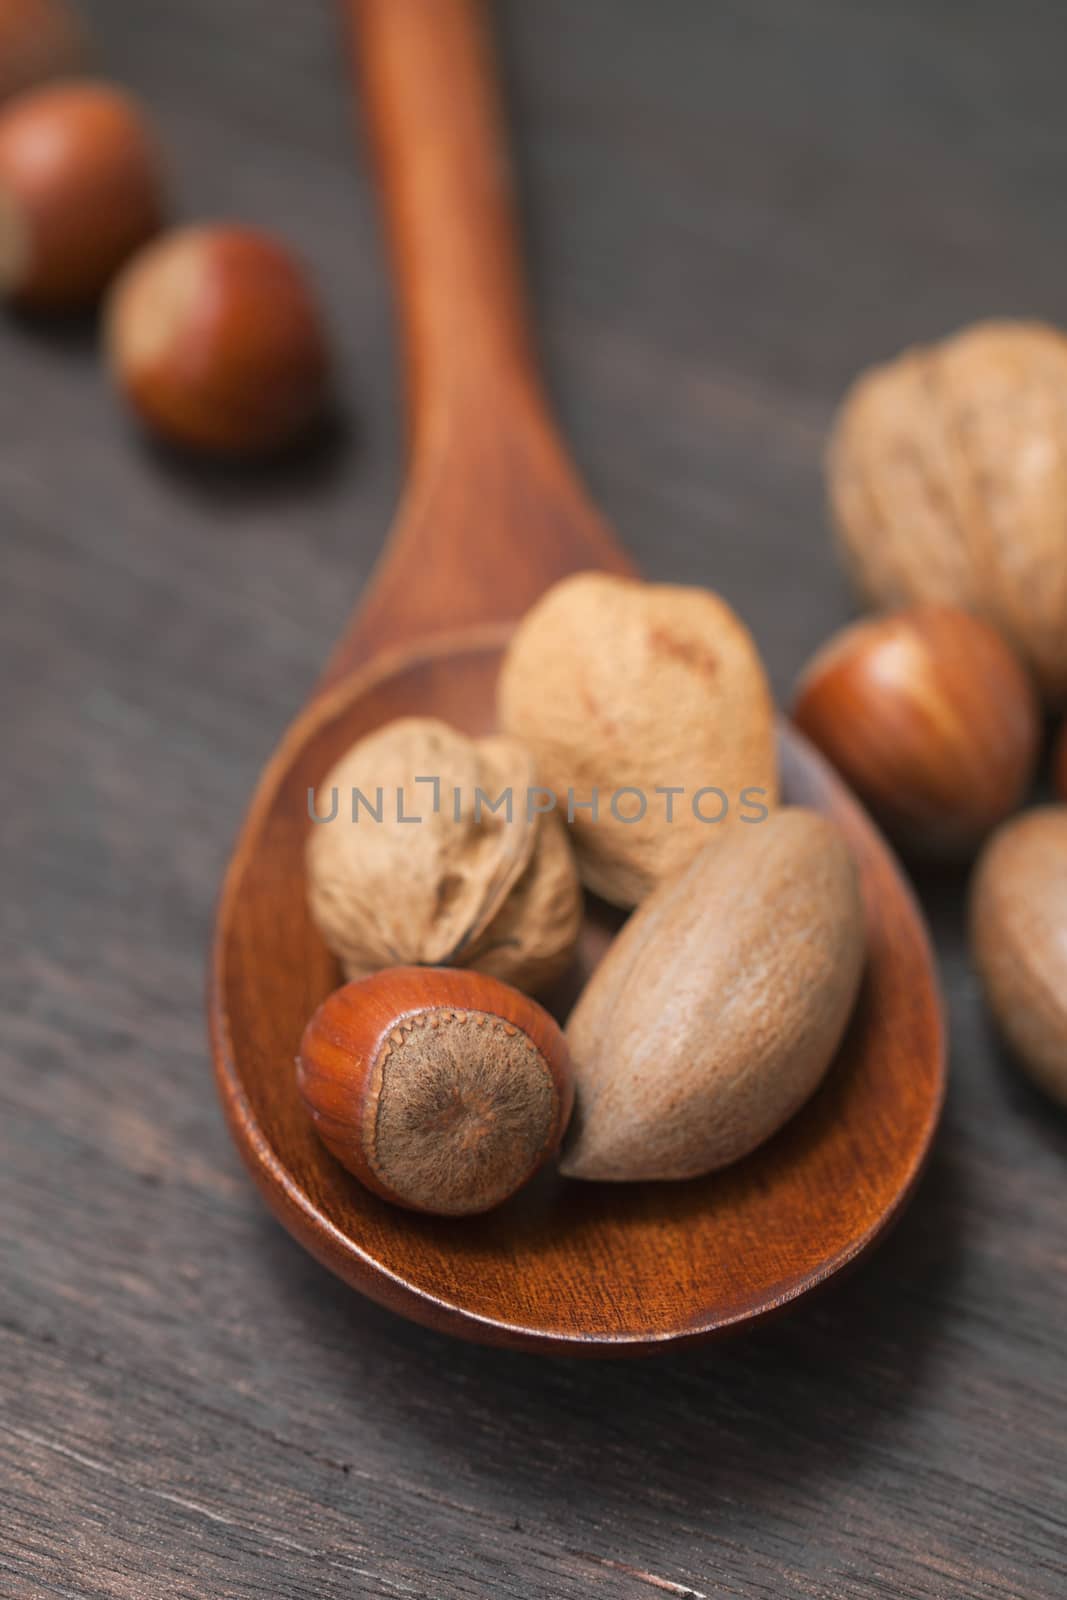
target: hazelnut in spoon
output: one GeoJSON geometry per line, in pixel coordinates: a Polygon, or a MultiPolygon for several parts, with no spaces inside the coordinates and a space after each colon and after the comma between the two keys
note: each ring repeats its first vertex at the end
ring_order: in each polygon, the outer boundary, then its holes
{"type": "Polygon", "coordinates": [[[303,1032],[298,1059],[298,1084],[319,1137],[344,1166],[381,1197],[414,1210],[460,1217],[492,1209],[521,1187],[556,1150],[572,1109],[573,1085],[566,1044],[556,1023],[541,1007],[510,986],[482,974],[451,969],[391,968],[338,989],[322,1003],[303,1032]]]}

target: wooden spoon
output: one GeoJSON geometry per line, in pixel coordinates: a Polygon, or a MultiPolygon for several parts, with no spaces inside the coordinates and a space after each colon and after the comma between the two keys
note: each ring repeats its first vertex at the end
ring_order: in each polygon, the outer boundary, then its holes
{"type": "MultiPolygon", "coordinates": [[[[568,1183],[550,1171],[498,1211],[471,1219],[433,1219],[394,1209],[362,1188],[322,1148],[298,1099],[292,1062],[305,1020],[340,977],[306,913],[304,866],[308,792],[356,737],[401,714],[434,714],[474,733],[492,727],[496,670],[511,624],[550,582],[575,569],[633,570],[582,491],[549,418],[527,336],[509,188],[487,46],[474,0],[347,0],[377,152],[406,337],[413,440],[409,487],[375,579],[308,707],[291,728],[261,779],[228,871],[218,912],[209,1005],[218,1086],[233,1137],[275,1214],[314,1255],[359,1290],[420,1322],[471,1338],[543,1351],[614,1353],[697,1339],[780,1308],[864,1253],[895,1217],[915,1184],[936,1125],[944,1091],[943,1028],[931,954],[919,913],[887,849],[854,800],[793,731],[781,735],[786,796],[832,814],[848,835],[861,867],[870,935],[870,965],[857,1014],[839,1058],[818,1095],[775,1139],[736,1167],[697,1182],[619,1186],[568,1183]]],[[[579,963],[587,971],[608,934],[591,916],[579,963]]]]}

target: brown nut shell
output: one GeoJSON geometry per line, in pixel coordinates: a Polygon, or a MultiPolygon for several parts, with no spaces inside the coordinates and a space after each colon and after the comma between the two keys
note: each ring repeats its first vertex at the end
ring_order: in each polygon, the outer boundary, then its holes
{"type": "Polygon", "coordinates": [[[33,312],[64,312],[85,308],[97,299],[117,270],[160,227],[164,206],[164,177],[156,140],[139,105],[125,92],[104,83],[70,81],[19,95],[0,111],[0,295],[33,312]]]}
{"type": "Polygon", "coordinates": [[[679,877],[655,890],[623,927],[577,1003],[566,1030],[576,1081],[576,1113],[560,1167],[565,1175],[592,1180],[679,1179],[697,1176],[736,1161],[770,1137],[814,1092],[834,1056],[852,1009],[864,964],[865,926],[857,872],[841,833],[815,812],[785,807],[761,823],[740,827],[727,845],[702,851],[679,877]]]}
{"type": "Polygon", "coordinates": [[[1030,675],[994,629],[979,618],[949,607],[923,607],[856,623],[838,633],[817,652],[799,680],[792,712],[796,725],[824,753],[895,840],[911,853],[934,857],[963,856],[1022,802],[1034,772],[1041,732],[1040,706],[1030,675]]]}
{"type": "Polygon", "coordinates": [[[227,456],[255,455],[281,449],[305,435],[327,409],[330,357],[313,291],[299,263],[282,243],[257,230],[229,225],[186,227],[166,235],[132,261],[114,287],[107,309],[106,340],[109,360],[116,382],[144,426],[172,445],[227,456]]]}
{"type": "Polygon", "coordinates": [[[555,1152],[572,1110],[573,1086],[565,1040],[554,1021],[539,1006],[510,987],[482,975],[446,969],[395,968],[343,987],[328,997],[306,1026],[297,1063],[298,1085],[319,1136],[341,1163],[375,1193],[406,1208],[446,1215],[464,1215],[489,1210],[520,1188],[555,1152]]]}

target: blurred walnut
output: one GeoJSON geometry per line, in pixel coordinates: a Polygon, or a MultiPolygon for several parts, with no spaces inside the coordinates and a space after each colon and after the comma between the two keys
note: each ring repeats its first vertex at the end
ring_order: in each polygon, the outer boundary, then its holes
{"type": "Polygon", "coordinates": [[[313,920],[352,980],[392,965],[466,966],[530,991],[545,987],[564,971],[576,942],[583,910],[577,872],[564,825],[555,813],[530,813],[527,799],[536,782],[531,755],[518,741],[497,737],[474,740],[434,718],[402,718],[359,741],[329,773],[315,795],[317,820],[308,841],[308,893],[313,920]]]}
{"type": "Polygon", "coordinates": [[[845,398],[832,435],[828,457],[829,491],[841,542],[855,578],[871,602],[881,607],[940,601],[971,610],[992,622],[1030,664],[1048,701],[1067,700],[1067,335],[1043,324],[1005,321],[978,324],[939,344],[907,351],[895,360],[862,375],[845,398]]]}

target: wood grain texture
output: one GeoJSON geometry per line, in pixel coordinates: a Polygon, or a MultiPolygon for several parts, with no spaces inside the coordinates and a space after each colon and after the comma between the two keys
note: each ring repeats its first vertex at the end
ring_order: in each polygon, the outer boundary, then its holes
{"type": "MultiPolygon", "coordinates": [[[[260,765],[311,686],[389,523],[403,450],[389,309],[368,171],[355,169],[331,6],[324,0],[157,0],[150,22],[132,0],[91,0],[100,55],[157,108],[184,209],[280,227],[302,246],[322,285],[348,377],[354,438],[267,477],[187,472],[132,448],[82,331],[54,337],[6,324],[0,390],[1,681],[0,1122],[0,1594],[23,1597],[414,1596],[635,1600],[690,1594],[823,1600],[1058,1600],[1065,1583],[1063,1203],[1067,1121],[1020,1082],[991,1040],[963,943],[961,875],[922,877],[950,1000],[955,1069],[942,1134],[914,1205],[887,1243],[852,1276],[745,1339],[639,1366],[541,1362],[443,1340],[355,1297],[307,1258],[268,1217],[238,1166],[210,1086],[201,1019],[202,963],[219,873],[260,765]]],[[[783,695],[811,649],[849,613],[825,532],[817,457],[833,403],[858,366],[995,309],[1066,320],[1063,67],[1067,16],[1045,3],[755,4],[545,0],[499,7],[542,341],[553,394],[592,488],[650,576],[716,583],[754,626],[783,695]]]]}

